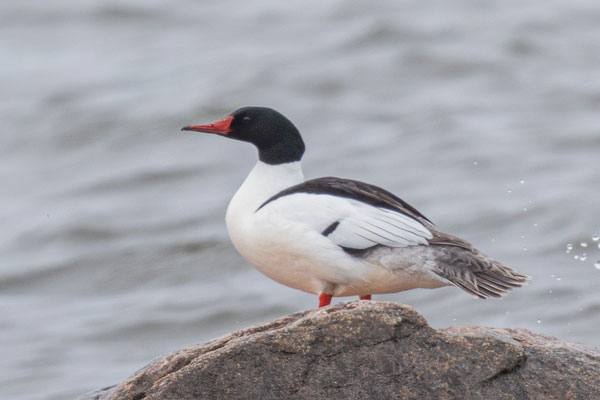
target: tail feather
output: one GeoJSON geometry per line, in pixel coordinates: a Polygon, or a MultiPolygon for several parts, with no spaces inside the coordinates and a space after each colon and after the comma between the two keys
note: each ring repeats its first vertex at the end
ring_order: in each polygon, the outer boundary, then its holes
{"type": "Polygon", "coordinates": [[[459,281],[453,282],[451,281],[452,284],[457,287],[474,296],[482,299],[486,299],[487,297],[479,291],[472,288],[474,287],[470,285],[466,285],[459,281]]]}
{"type": "Polygon", "coordinates": [[[510,290],[525,284],[531,278],[519,273],[510,267],[492,259],[474,249],[467,249],[459,247],[442,245],[438,247],[440,251],[434,272],[454,285],[475,296],[484,299],[490,297],[502,297],[510,290]]]}

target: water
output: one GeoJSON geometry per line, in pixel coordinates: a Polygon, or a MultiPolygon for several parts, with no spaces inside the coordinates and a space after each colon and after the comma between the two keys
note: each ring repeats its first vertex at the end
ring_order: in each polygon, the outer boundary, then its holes
{"type": "Polygon", "coordinates": [[[599,230],[600,78],[600,13],[594,1],[379,2],[375,3],[197,1],[29,1],[0,3],[0,73],[2,133],[0,137],[0,316],[0,399],[63,399],[119,381],[161,354],[238,329],[316,305],[316,297],[285,288],[261,276],[240,258],[229,243],[223,220],[227,202],[255,162],[256,152],[245,144],[178,131],[184,125],[212,121],[242,105],[269,105],[287,114],[303,132],[308,149],[305,159],[305,176],[339,175],[374,182],[402,196],[445,230],[470,240],[481,250],[534,277],[533,282],[502,300],[478,301],[456,289],[418,290],[374,298],[411,304],[435,327],[464,324],[525,328],[600,347],[600,277],[593,263],[600,258],[598,246],[588,246],[586,262],[564,251],[567,243],[589,242],[599,230]]]}
{"type": "Polygon", "coordinates": [[[573,249],[573,245],[570,243],[568,243],[566,249],[566,253],[570,253],[572,250],[573,249]]]}

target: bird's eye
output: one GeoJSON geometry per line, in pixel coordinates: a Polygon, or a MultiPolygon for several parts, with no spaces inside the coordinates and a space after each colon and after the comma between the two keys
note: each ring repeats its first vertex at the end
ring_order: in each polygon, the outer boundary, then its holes
{"type": "Polygon", "coordinates": [[[244,122],[248,122],[252,119],[248,116],[245,116],[243,119],[244,122]]]}

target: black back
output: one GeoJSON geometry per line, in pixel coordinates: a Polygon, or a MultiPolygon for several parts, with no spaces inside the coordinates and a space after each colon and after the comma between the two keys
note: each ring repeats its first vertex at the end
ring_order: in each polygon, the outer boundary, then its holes
{"type": "Polygon", "coordinates": [[[409,204],[385,189],[359,181],[334,177],[323,177],[321,178],[313,179],[290,187],[276,194],[264,202],[256,211],[257,211],[269,203],[287,195],[298,193],[325,194],[353,199],[374,206],[399,212],[412,218],[418,221],[421,219],[433,224],[430,220],[409,204]]]}

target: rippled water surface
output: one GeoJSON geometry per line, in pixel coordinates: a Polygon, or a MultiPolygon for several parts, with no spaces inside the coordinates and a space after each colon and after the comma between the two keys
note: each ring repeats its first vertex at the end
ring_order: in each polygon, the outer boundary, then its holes
{"type": "Polygon", "coordinates": [[[179,132],[182,125],[213,121],[243,104],[271,105],[291,118],[303,133],[308,149],[304,162],[306,177],[334,175],[364,180],[386,187],[414,205],[443,229],[470,240],[476,247],[534,277],[530,285],[501,300],[478,301],[455,289],[424,290],[374,297],[413,305],[435,327],[470,324],[529,329],[600,347],[600,243],[595,236],[600,230],[600,9],[595,1],[322,2],[150,1],[25,1],[0,3],[0,114],[2,123],[0,139],[0,399],[63,399],[119,381],[154,358],[178,348],[298,310],[315,307],[317,298],[279,285],[262,276],[241,259],[228,240],[223,219],[228,201],[256,160],[252,147],[212,136],[179,132]]]}

